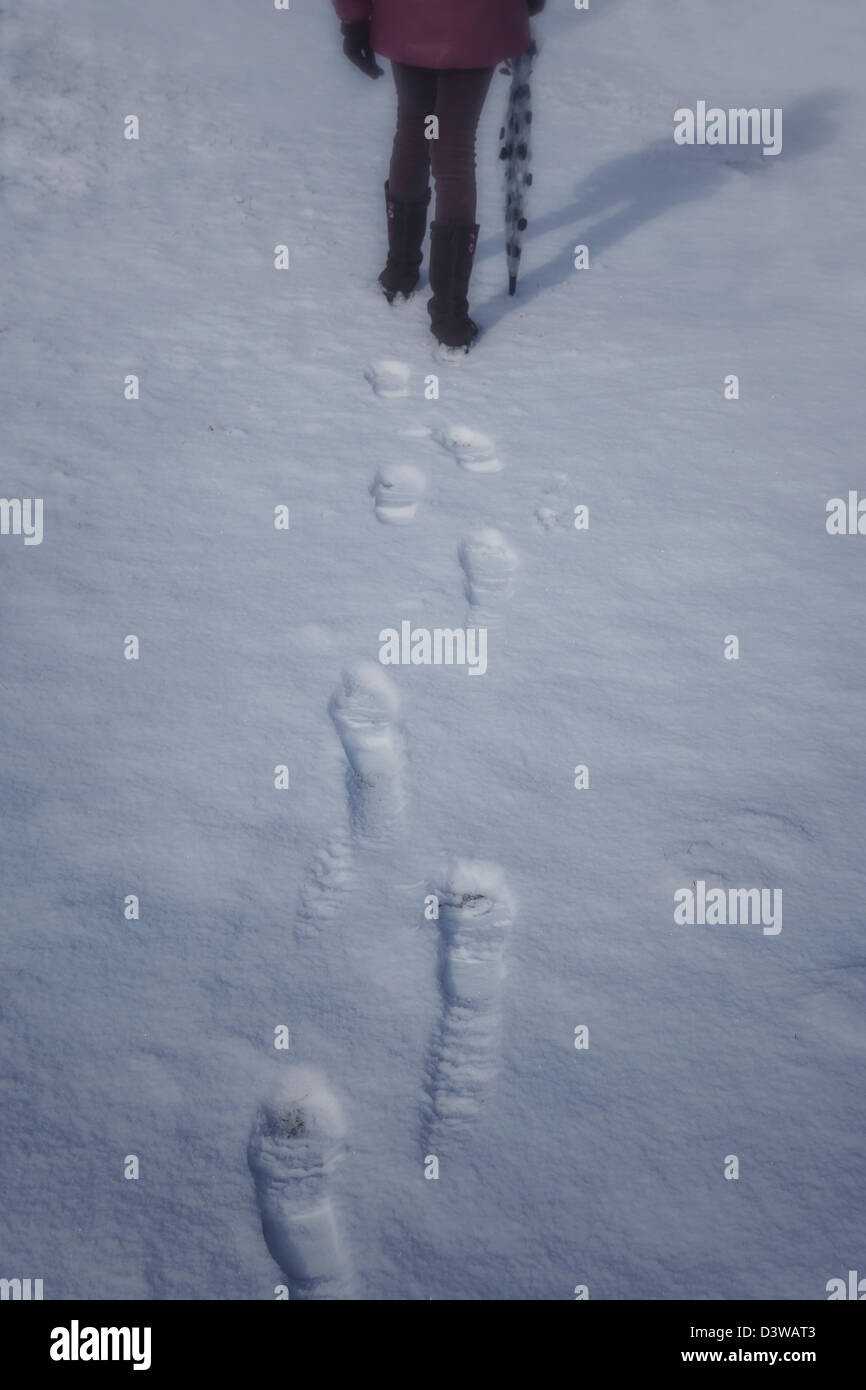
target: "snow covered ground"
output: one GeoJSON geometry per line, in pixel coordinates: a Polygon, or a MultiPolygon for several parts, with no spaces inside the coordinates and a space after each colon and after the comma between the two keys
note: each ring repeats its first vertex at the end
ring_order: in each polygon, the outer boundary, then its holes
{"type": "Polygon", "coordinates": [[[0,535],[2,578],[2,1277],[43,1277],[46,1298],[271,1299],[282,1283],[296,1296],[414,1299],[595,1299],[823,1299],[827,1280],[864,1267],[862,1105],[864,1053],[863,705],[864,537],[827,535],[826,502],[864,489],[864,125],[860,108],[866,13],[846,0],[592,0],[588,13],[548,0],[535,79],[535,179],[518,296],[506,296],[497,136],[508,80],[497,77],[479,133],[480,241],[471,299],[484,336],[460,365],[434,361],[423,295],[393,312],[376,295],[394,92],[348,66],[327,0],[294,0],[288,12],[240,0],[16,0],[3,14],[5,293],[2,315],[3,497],[44,499],[43,543],[0,535]],[[674,110],[697,103],[784,108],[783,152],[674,144],[674,110]],[[379,631],[407,620],[423,629],[487,626],[487,674],[440,666],[379,666],[379,631]],[[696,885],[783,890],[783,927],[675,925],[674,892],[696,885]],[[397,361],[407,395],[377,394],[380,361],[397,361]]]}

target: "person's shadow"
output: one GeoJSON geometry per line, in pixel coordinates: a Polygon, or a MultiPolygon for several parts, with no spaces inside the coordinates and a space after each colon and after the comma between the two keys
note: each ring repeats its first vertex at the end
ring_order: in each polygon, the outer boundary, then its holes
{"type": "MultiPolygon", "coordinates": [[[[833,113],[846,97],[842,91],[823,91],[803,97],[783,110],[782,149],[777,156],[763,154],[761,145],[678,146],[671,136],[598,167],[579,184],[574,201],[528,225],[524,238],[524,253],[528,240],[562,228],[568,230],[566,245],[545,264],[522,271],[514,298],[507,295],[507,288],[477,307],[484,327],[489,328],[512,310],[519,310],[542,291],[567,279],[574,271],[574,247],[579,244],[588,244],[591,260],[646,223],[685,202],[706,198],[722,189],[735,174],[768,178],[781,162],[809,155],[831,143],[839,124],[833,113]]],[[[505,282],[504,236],[489,236],[478,245],[476,259],[503,255],[503,278],[505,282]]]]}

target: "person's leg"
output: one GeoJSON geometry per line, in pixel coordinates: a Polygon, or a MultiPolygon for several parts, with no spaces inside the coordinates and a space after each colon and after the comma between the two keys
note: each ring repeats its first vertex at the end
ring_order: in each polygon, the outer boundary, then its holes
{"type": "Polygon", "coordinates": [[[392,62],[392,69],[397,95],[397,122],[389,173],[389,188],[393,197],[406,202],[414,202],[426,197],[429,181],[430,155],[430,143],[425,136],[425,122],[427,117],[434,113],[436,98],[436,74],[433,70],[392,62]]]}
{"type": "Polygon", "coordinates": [[[430,146],[424,135],[426,117],[432,112],[435,100],[436,80],[433,71],[394,62],[392,66],[398,102],[396,130],[388,180],[385,187],[388,240],[388,258],[379,280],[386,298],[392,303],[397,296],[409,297],[418,282],[430,195],[429,186],[430,146]]]}
{"type": "Polygon", "coordinates": [[[433,170],[436,186],[436,220],[441,223],[474,224],[476,215],[475,149],[477,127],[495,68],[459,70],[443,70],[438,73],[435,109],[439,124],[438,139],[431,142],[433,170]]]}
{"type": "Polygon", "coordinates": [[[436,187],[436,218],[431,227],[430,282],[433,295],[428,304],[432,330],[441,346],[468,350],[479,331],[468,312],[468,289],[478,231],[476,222],[475,142],[477,126],[494,68],[469,70],[446,70],[439,72],[435,113],[439,118],[438,139],[433,142],[432,161],[436,187]]]}

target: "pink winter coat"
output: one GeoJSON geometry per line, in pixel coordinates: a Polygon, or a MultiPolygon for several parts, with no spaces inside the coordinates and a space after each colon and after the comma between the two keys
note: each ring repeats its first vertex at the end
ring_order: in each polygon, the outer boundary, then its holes
{"type": "Polygon", "coordinates": [[[530,40],[527,0],[332,0],[341,21],[372,20],[371,41],[374,51],[383,57],[412,65],[435,69],[491,67],[503,59],[516,56],[526,48],[530,40]]]}

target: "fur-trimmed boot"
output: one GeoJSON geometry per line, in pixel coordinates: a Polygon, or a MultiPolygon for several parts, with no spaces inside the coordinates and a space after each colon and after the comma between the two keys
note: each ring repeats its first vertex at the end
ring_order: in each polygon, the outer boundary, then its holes
{"type": "Polygon", "coordinates": [[[430,201],[430,189],[422,200],[408,202],[392,198],[386,180],[385,189],[388,235],[388,262],[378,278],[389,304],[399,295],[408,298],[417,284],[422,257],[422,246],[426,230],[428,205],[430,201]]]}
{"type": "Polygon", "coordinates": [[[431,226],[430,269],[429,276],[433,297],[427,302],[432,331],[441,346],[468,351],[478,334],[478,327],[468,315],[468,290],[479,229],[478,225],[434,222],[431,226]]]}

